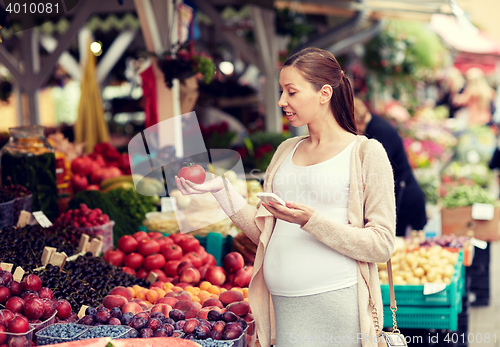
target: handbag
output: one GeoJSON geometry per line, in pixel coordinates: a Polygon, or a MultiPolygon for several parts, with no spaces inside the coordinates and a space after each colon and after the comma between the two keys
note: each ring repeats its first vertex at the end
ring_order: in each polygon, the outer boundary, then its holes
{"type": "MultiPolygon", "coordinates": [[[[387,332],[382,330],[379,324],[378,317],[378,311],[373,301],[370,285],[365,281],[368,287],[369,295],[369,303],[372,308],[372,316],[379,347],[408,347],[404,336],[397,327],[396,313],[397,309],[397,304],[395,298],[394,287],[392,273],[392,264],[390,258],[387,263],[387,267],[390,295],[390,308],[392,312],[393,324],[392,332],[387,332]]],[[[360,145],[359,150],[360,159],[363,157],[363,152],[368,140],[364,140],[360,145]]]]}
{"type": "Polygon", "coordinates": [[[380,347],[403,347],[407,346],[407,344],[404,335],[400,331],[397,326],[396,316],[397,306],[395,298],[394,288],[392,274],[392,264],[390,259],[387,263],[387,268],[389,285],[390,295],[390,308],[392,312],[393,323],[393,327],[391,332],[383,331],[379,325],[378,316],[378,311],[373,301],[370,287],[367,282],[369,293],[369,302],[372,309],[372,316],[375,329],[377,335],[378,345],[380,347]]]}

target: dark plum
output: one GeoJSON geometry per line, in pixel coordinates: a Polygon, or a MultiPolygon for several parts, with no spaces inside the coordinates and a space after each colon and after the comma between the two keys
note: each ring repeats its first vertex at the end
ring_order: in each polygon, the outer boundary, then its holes
{"type": "Polygon", "coordinates": [[[238,338],[241,334],[236,330],[227,330],[222,333],[222,340],[233,340],[238,338]]]}
{"type": "Polygon", "coordinates": [[[157,312],[152,313],[150,317],[152,318],[156,318],[160,320],[161,321],[163,321],[165,319],[165,315],[161,312],[157,311],[157,312]]]}
{"type": "Polygon", "coordinates": [[[158,329],[158,330],[161,329],[166,331],[167,332],[167,336],[169,337],[173,335],[175,329],[173,324],[165,323],[161,325],[160,325],[158,329]]]}
{"type": "Polygon", "coordinates": [[[177,309],[172,309],[169,313],[169,317],[173,319],[175,321],[185,320],[185,315],[181,310],[177,309]]]}
{"type": "Polygon", "coordinates": [[[115,307],[110,310],[110,314],[111,318],[116,318],[120,320],[122,317],[122,312],[120,308],[116,307],[115,307]]]}
{"type": "Polygon", "coordinates": [[[221,313],[216,310],[210,310],[207,315],[207,319],[211,321],[216,321],[221,320],[221,313]]]}
{"type": "Polygon", "coordinates": [[[104,306],[98,306],[97,308],[97,312],[99,312],[104,311],[109,312],[110,310],[104,306]]]}
{"type": "Polygon", "coordinates": [[[164,318],[162,321],[163,324],[169,324],[174,325],[175,323],[175,321],[171,318],[164,318]]]}
{"type": "Polygon", "coordinates": [[[96,308],[90,306],[90,307],[87,308],[85,312],[86,315],[90,315],[95,316],[97,312],[96,308]]]}
{"type": "Polygon", "coordinates": [[[226,324],[225,328],[225,332],[232,330],[235,331],[237,331],[239,335],[240,334],[243,332],[241,325],[236,322],[230,322],[226,324]]]}
{"type": "Polygon", "coordinates": [[[154,332],[153,336],[156,337],[169,337],[167,330],[159,328],[155,331],[154,332]]]}
{"type": "Polygon", "coordinates": [[[139,336],[139,332],[135,329],[131,329],[129,332],[129,338],[138,338],[139,336]]]}
{"type": "Polygon", "coordinates": [[[80,324],[91,326],[94,324],[94,317],[91,315],[85,315],[85,316],[81,318],[78,322],[80,324]]]}
{"type": "Polygon", "coordinates": [[[147,322],[145,318],[141,317],[134,317],[129,323],[128,325],[133,328],[139,331],[142,329],[143,329],[147,322]]]}
{"type": "Polygon", "coordinates": [[[152,329],[153,331],[157,330],[160,325],[162,324],[160,320],[157,318],[152,318],[148,320],[146,324],[146,327],[152,329]]]}
{"type": "Polygon", "coordinates": [[[133,318],[134,318],[134,314],[131,312],[127,312],[122,315],[121,321],[123,325],[128,325],[133,318]]]}
{"type": "Polygon", "coordinates": [[[149,338],[153,337],[153,330],[149,328],[144,328],[140,330],[139,334],[141,338],[149,338]]]}
{"type": "Polygon", "coordinates": [[[110,313],[109,311],[101,310],[96,313],[96,320],[97,322],[106,323],[111,317],[110,313]]]}
{"type": "Polygon", "coordinates": [[[203,340],[208,339],[206,338],[210,337],[210,328],[204,325],[198,325],[194,330],[195,337],[198,339],[203,340]]]}
{"type": "Polygon", "coordinates": [[[207,320],[203,319],[199,319],[200,323],[200,324],[205,326],[211,330],[212,328],[212,323],[207,320]]]}
{"type": "Polygon", "coordinates": [[[107,323],[109,325],[115,325],[113,326],[121,325],[121,321],[117,318],[113,317],[112,318],[111,317],[107,323]]]}
{"type": "Polygon", "coordinates": [[[219,331],[213,331],[210,333],[210,337],[214,340],[221,340],[222,338],[223,333],[219,331]]]}
{"type": "Polygon", "coordinates": [[[232,322],[233,322],[237,321],[239,317],[234,313],[230,311],[225,311],[221,316],[222,320],[227,323],[232,322]]]}
{"type": "Polygon", "coordinates": [[[180,320],[174,323],[176,324],[174,326],[176,331],[177,330],[183,330],[184,326],[185,326],[186,322],[185,320],[180,320]]]}

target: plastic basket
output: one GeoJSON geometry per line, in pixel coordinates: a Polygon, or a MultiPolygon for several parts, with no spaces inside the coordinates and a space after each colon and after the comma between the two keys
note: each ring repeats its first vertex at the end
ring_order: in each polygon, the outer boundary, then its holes
{"type": "Polygon", "coordinates": [[[32,344],[34,328],[31,328],[28,332],[24,333],[11,333],[7,332],[1,333],[6,335],[6,337],[5,345],[8,346],[32,347],[32,344]]]}
{"type": "MultiPolygon", "coordinates": [[[[398,328],[425,329],[432,329],[457,331],[458,326],[458,311],[459,307],[455,306],[443,307],[407,307],[398,305],[396,313],[398,328]]],[[[389,306],[384,306],[384,327],[392,327],[392,312],[389,306]]],[[[462,305],[460,303],[460,311],[462,305]]]]}
{"type": "Polygon", "coordinates": [[[46,327],[35,334],[37,341],[37,345],[48,345],[52,344],[63,343],[78,340],[81,336],[87,332],[88,328],[82,325],[70,323],[66,324],[62,323],[58,323],[46,327]],[[64,327],[73,329],[74,333],[71,334],[66,337],[62,337],[61,334],[56,333],[47,331],[48,329],[52,329],[59,326],[64,330],[64,327]],[[52,336],[54,335],[60,335],[58,336],[52,336]]]}
{"type": "MultiPolygon", "coordinates": [[[[210,338],[209,338],[205,340],[196,340],[198,339],[192,340],[197,343],[203,347],[208,346],[213,347],[211,346],[232,347],[247,347],[247,333],[248,327],[247,327],[238,339],[230,340],[214,340],[210,338]]],[[[183,337],[185,333],[179,332],[177,332],[181,334],[180,335],[179,337],[183,337]]],[[[254,342],[255,344],[255,338],[254,340],[253,338],[254,342]]]]}
{"type": "Polygon", "coordinates": [[[13,214],[13,223],[17,223],[18,219],[19,219],[20,213],[23,210],[30,212],[31,212],[31,208],[32,194],[26,196],[20,197],[14,199],[13,214]]]}
{"type": "Polygon", "coordinates": [[[89,235],[92,238],[96,238],[100,236],[102,237],[102,243],[103,241],[102,250],[102,254],[109,250],[113,250],[113,227],[115,223],[114,221],[109,221],[108,223],[98,226],[86,227],[88,228],[82,227],[78,228],[78,230],[85,234],[89,235]]]}
{"type": "MultiPolygon", "coordinates": [[[[443,291],[429,295],[424,295],[424,285],[394,285],[395,296],[398,306],[398,313],[400,307],[405,306],[457,306],[461,301],[465,288],[465,269],[463,265],[463,251],[460,251],[458,260],[455,265],[455,272],[451,280],[451,282],[443,291]]],[[[381,284],[382,297],[384,306],[389,306],[390,304],[389,284],[381,284]]]]}
{"type": "Polygon", "coordinates": [[[104,337],[110,337],[114,339],[118,339],[127,338],[129,337],[129,334],[132,329],[131,327],[127,326],[123,326],[117,325],[119,326],[114,326],[122,330],[121,332],[113,332],[109,334],[105,334],[94,332],[101,327],[103,326],[89,326],[87,327],[87,331],[83,334],[79,336],[79,339],[88,339],[104,337]]]}
{"type": "Polygon", "coordinates": [[[34,329],[34,333],[35,333],[49,326],[50,325],[54,324],[57,312],[53,312],[55,313],[50,317],[44,321],[40,323],[30,323],[30,324],[34,329]]]}
{"type": "Polygon", "coordinates": [[[6,227],[13,226],[14,224],[13,215],[14,217],[14,201],[16,200],[11,200],[0,204],[0,230],[6,227]]]}

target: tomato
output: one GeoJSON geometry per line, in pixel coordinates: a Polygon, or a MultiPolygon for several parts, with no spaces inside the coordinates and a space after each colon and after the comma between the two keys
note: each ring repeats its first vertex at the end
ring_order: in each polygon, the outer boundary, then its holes
{"type": "Polygon", "coordinates": [[[204,266],[217,266],[217,262],[215,257],[212,254],[208,253],[207,254],[206,259],[203,260],[205,261],[204,266]]]}
{"type": "Polygon", "coordinates": [[[187,261],[192,263],[195,268],[198,268],[202,266],[203,265],[203,261],[201,256],[198,253],[194,252],[188,252],[188,253],[184,255],[181,259],[181,261],[187,261]]]}
{"type": "Polygon", "coordinates": [[[122,267],[122,271],[125,273],[130,274],[136,276],[137,276],[136,271],[133,269],[127,266],[123,266],[125,267],[122,267]]]}
{"type": "Polygon", "coordinates": [[[141,268],[144,258],[141,254],[137,253],[131,253],[127,255],[126,255],[124,259],[124,265],[133,269],[137,269],[141,268]]]}
{"type": "Polygon", "coordinates": [[[162,246],[166,246],[174,244],[174,240],[168,237],[163,237],[161,238],[156,240],[160,246],[160,250],[162,246]]]}
{"type": "Polygon", "coordinates": [[[171,260],[166,262],[164,267],[163,269],[167,276],[174,277],[178,276],[177,275],[177,269],[179,265],[182,262],[179,260],[171,260]]]}
{"type": "Polygon", "coordinates": [[[159,269],[163,268],[166,262],[164,256],[161,254],[156,254],[152,255],[149,255],[144,259],[143,266],[146,270],[159,269]]]}
{"type": "Polygon", "coordinates": [[[157,253],[160,251],[160,246],[156,240],[152,239],[145,239],[141,241],[140,240],[138,248],[138,252],[145,256],[146,256],[157,253]]]}
{"type": "Polygon", "coordinates": [[[181,177],[187,180],[197,184],[200,184],[205,182],[206,175],[205,171],[203,167],[199,165],[193,165],[192,162],[189,166],[181,168],[181,169],[178,174],[178,177],[181,177]]]}
{"type": "Polygon", "coordinates": [[[151,232],[147,234],[149,235],[148,236],[153,239],[159,239],[163,237],[164,237],[162,233],[158,232],[151,232]]]}
{"type": "Polygon", "coordinates": [[[191,238],[187,237],[182,240],[178,242],[178,244],[182,249],[184,254],[191,252],[195,252],[198,248],[200,245],[200,241],[193,237],[194,238],[191,238]]]}
{"type": "Polygon", "coordinates": [[[122,266],[125,257],[125,253],[119,249],[115,250],[108,250],[104,255],[104,260],[112,265],[119,267],[122,266]]]}
{"type": "Polygon", "coordinates": [[[137,271],[137,277],[140,279],[146,279],[148,274],[148,271],[143,268],[142,268],[137,271]]]}
{"type": "Polygon", "coordinates": [[[181,247],[175,244],[171,244],[173,245],[162,246],[160,250],[164,257],[165,257],[166,261],[173,260],[179,260],[183,257],[183,252],[181,247]]]}
{"type": "Polygon", "coordinates": [[[118,242],[118,246],[121,250],[127,254],[131,253],[136,251],[139,244],[139,242],[133,236],[129,235],[125,235],[120,238],[118,242]]]}
{"type": "Polygon", "coordinates": [[[139,231],[132,235],[138,242],[142,241],[144,239],[149,239],[149,238],[148,234],[144,231],[139,231]]]}

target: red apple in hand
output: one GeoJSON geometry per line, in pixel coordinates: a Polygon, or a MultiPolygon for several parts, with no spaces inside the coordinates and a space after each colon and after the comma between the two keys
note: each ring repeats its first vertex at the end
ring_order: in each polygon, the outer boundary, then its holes
{"type": "Polygon", "coordinates": [[[196,184],[200,184],[205,182],[206,175],[205,171],[202,166],[198,165],[193,165],[193,163],[191,163],[187,165],[189,166],[184,167],[179,171],[178,176],[179,178],[183,178],[196,184]]]}

